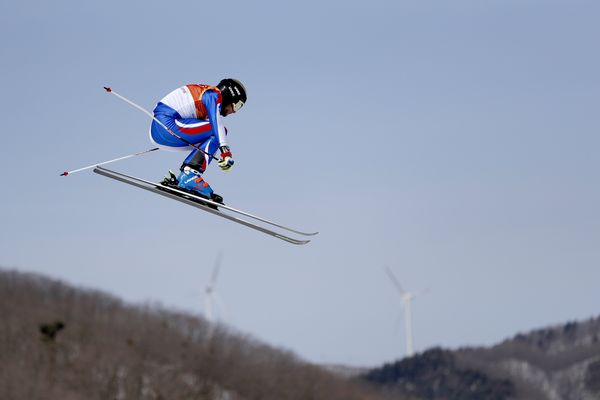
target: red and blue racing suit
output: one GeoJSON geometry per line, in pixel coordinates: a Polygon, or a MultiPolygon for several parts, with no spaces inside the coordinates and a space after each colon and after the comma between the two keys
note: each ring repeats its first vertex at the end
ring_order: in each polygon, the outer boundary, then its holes
{"type": "Polygon", "coordinates": [[[162,149],[171,150],[181,150],[185,151],[194,148],[184,161],[183,165],[189,165],[203,173],[212,158],[189,145],[189,143],[196,145],[207,153],[212,155],[222,146],[227,146],[226,129],[222,124],[220,111],[222,99],[220,91],[216,87],[202,84],[189,84],[172,91],[159,102],[154,110],[154,116],[162,123],[183,140],[170,133],[156,121],[152,122],[150,133],[150,140],[162,149]]]}

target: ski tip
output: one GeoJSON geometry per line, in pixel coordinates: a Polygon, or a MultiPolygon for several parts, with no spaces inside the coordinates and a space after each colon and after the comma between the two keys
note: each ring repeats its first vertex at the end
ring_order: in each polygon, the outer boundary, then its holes
{"type": "Polygon", "coordinates": [[[69,173],[66,171],[61,174],[59,175],[62,176],[67,176],[69,173]]]}
{"type": "Polygon", "coordinates": [[[104,87],[105,90],[110,93],[111,91],[112,93],[112,89],[109,87],[104,87]]]}
{"type": "Polygon", "coordinates": [[[309,240],[297,240],[293,241],[288,241],[291,243],[297,245],[304,245],[309,243],[311,241],[309,240]]]}
{"type": "Polygon", "coordinates": [[[278,234],[276,234],[272,236],[274,236],[289,243],[296,245],[304,245],[310,242],[310,240],[300,240],[296,239],[286,236],[278,234]]]}
{"type": "Polygon", "coordinates": [[[314,232],[307,232],[299,231],[288,229],[289,230],[298,234],[305,236],[314,236],[318,234],[320,233],[318,231],[314,232]]]}

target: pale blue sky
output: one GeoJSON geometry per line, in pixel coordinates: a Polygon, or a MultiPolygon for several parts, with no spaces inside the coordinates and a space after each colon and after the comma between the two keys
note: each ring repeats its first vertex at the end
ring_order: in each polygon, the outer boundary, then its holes
{"type": "MultiPolygon", "coordinates": [[[[344,1],[262,2],[128,1],[130,2],[25,1],[6,4],[0,17],[2,135],[0,163],[5,179],[1,189],[0,266],[35,271],[82,286],[105,290],[132,302],[152,301],[202,314],[202,292],[219,251],[224,255],[218,289],[227,307],[227,320],[234,328],[315,362],[375,365],[404,356],[400,302],[382,267],[389,266],[408,290],[430,289],[413,303],[415,350],[439,345],[451,348],[493,344],[522,331],[598,315],[600,270],[600,224],[598,174],[600,5],[594,1],[383,1],[351,5],[344,1]],[[236,165],[228,175],[211,166],[205,178],[232,206],[301,228],[322,232],[309,246],[295,247],[183,205],[87,172],[59,178],[60,172],[149,148],[148,117],[101,90],[105,84],[149,109],[172,89],[189,82],[216,83],[223,77],[239,77],[250,92],[246,108],[226,120],[236,165]]],[[[117,170],[154,180],[181,163],[183,153],[157,153],[111,165],[117,170]]]]}

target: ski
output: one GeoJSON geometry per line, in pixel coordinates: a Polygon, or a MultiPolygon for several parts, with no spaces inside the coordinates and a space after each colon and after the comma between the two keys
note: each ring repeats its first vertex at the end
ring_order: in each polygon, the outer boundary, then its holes
{"type": "Polygon", "coordinates": [[[265,223],[294,233],[306,236],[313,236],[318,234],[318,232],[307,232],[301,231],[287,227],[266,219],[241,210],[234,208],[230,206],[207,199],[173,187],[161,185],[150,181],[135,177],[126,175],[122,173],[101,167],[97,168],[101,170],[130,179],[149,185],[153,185],[163,189],[169,190],[174,193],[183,196],[190,197],[204,203],[207,203],[215,207],[221,208],[265,223]]]}
{"type": "Polygon", "coordinates": [[[290,237],[238,217],[223,212],[211,207],[216,207],[238,213],[265,223],[300,234],[307,235],[314,235],[319,232],[309,233],[294,230],[242,211],[192,194],[139,178],[138,178],[97,166],[93,171],[96,173],[121,182],[156,193],[161,195],[195,207],[202,210],[224,218],[264,233],[290,243],[298,245],[303,245],[310,242],[310,240],[301,240],[290,237]],[[199,203],[200,200],[204,204],[199,203]]]}
{"type": "Polygon", "coordinates": [[[287,227],[266,219],[241,210],[232,207],[224,204],[215,202],[207,199],[173,187],[161,185],[144,179],[126,175],[119,172],[106,169],[102,167],[98,167],[98,169],[104,171],[143,183],[149,185],[153,185],[170,191],[181,196],[186,196],[211,205],[220,208],[254,219],[265,223],[300,235],[309,236],[317,235],[320,232],[307,232],[301,231],[287,227]]]}

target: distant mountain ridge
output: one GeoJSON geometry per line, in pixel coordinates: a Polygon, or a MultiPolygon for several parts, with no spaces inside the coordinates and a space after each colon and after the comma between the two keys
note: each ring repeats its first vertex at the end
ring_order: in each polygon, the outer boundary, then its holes
{"type": "Polygon", "coordinates": [[[438,348],[425,351],[421,354],[373,369],[362,375],[362,379],[382,389],[390,395],[419,399],[504,400],[514,399],[533,400],[600,400],[600,317],[581,322],[571,322],[533,331],[526,334],[519,334],[492,347],[464,348],[453,351],[438,348]]]}

